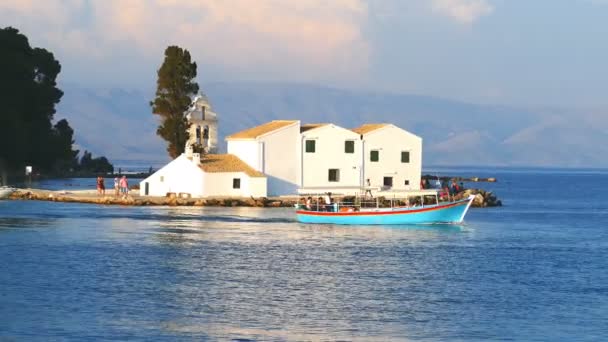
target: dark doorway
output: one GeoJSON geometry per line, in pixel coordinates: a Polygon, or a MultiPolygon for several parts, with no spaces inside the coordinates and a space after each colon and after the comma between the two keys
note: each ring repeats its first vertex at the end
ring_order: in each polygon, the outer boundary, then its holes
{"type": "Polygon", "coordinates": [[[389,188],[393,186],[393,177],[384,177],[383,181],[383,185],[386,187],[390,187],[389,188]]]}

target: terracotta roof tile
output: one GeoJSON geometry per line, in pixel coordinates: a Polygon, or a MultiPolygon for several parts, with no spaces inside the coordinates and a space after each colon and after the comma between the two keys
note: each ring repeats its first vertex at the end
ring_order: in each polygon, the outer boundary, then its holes
{"type": "Polygon", "coordinates": [[[389,124],[383,123],[379,123],[381,124],[364,124],[356,128],[352,129],[353,132],[363,135],[384,127],[388,125],[389,124]]]}
{"type": "Polygon", "coordinates": [[[209,173],[224,172],[243,172],[252,177],[266,177],[263,173],[257,171],[236,156],[231,154],[208,154],[201,158],[201,164],[199,165],[202,170],[209,173]]]}
{"type": "Polygon", "coordinates": [[[299,122],[296,120],[273,120],[273,121],[251,128],[238,132],[226,137],[226,140],[237,139],[255,139],[260,136],[271,132],[290,125],[299,122]]]}
{"type": "Polygon", "coordinates": [[[301,133],[324,126],[329,125],[328,123],[318,123],[314,124],[309,124],[301,125],[300,132],[301,133]]]}

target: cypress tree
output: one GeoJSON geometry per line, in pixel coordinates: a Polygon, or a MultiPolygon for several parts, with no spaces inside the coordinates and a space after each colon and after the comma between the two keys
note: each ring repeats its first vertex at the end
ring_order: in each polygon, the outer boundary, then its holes
{"type": "Polygon", "coordinates": [[[151,103],[153,114],[161,116],[161,122],[156,133],[168,142],[167,151],[172,158],[175,158],[184,152],[185,146],[189,136],[185,112],[188,108],[191,102],[191,97],[197,93],[199,89],[198,85],[194,80],[197,74],[197,67],[196,63],[191,61],[191,57],[189,51],[176,46],[168,46],[165,51],[163,63],[157,73],[157,84],[156,97],[151,103]]]}

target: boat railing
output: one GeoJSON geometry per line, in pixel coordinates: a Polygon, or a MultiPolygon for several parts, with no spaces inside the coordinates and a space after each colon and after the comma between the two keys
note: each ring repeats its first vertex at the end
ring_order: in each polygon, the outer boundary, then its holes
{"type": "Polygon", "coordinates": [[[410,200],[410,198],[377,198],[355,197],[355,201],[337,201],[330,204],[320,201],[313,201],[309,208],[302,203],[296,205],[297,208],[302,210],[319,211],[338,212],[361,211],[384,208],[406,208],[423,207],[438,204],[440,199],[436,196],[422,195],[424,196],[416,196],[415,200],[410,200]],[[434,197],[433,200],[429,200],[425,201],[425,197],[434,197]]]}

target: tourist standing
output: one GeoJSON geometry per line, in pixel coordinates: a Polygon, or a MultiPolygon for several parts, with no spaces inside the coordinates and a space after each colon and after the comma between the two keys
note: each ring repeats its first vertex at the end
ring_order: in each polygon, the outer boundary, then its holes
{"type": "Polygon", "coordinates": [[[122,191],[123,198],[126,198],[128,195],[128,183],[127,179],[125,175],[123,175],[120,181],[121,193],[122,191]]]}
{"type": "Polygon", "coordinates": [[[101,195],[104,196],[105,196],[105,180],[101,175],[100,177],[100,181],[101,195]]]}
{"type": "Polygon", "coordinates": [[[96,180],[96,184],[97,190],[98,195],[105,195],[105,187],[104,180],[102,176],[98,176],[96,180]]]}
{"type": "Polygon", "coordinates": [[[114,191],[115,197],[119,197],[120,191],[120,180],[118,176],[117,175],[114,179],[114,191]]]}

